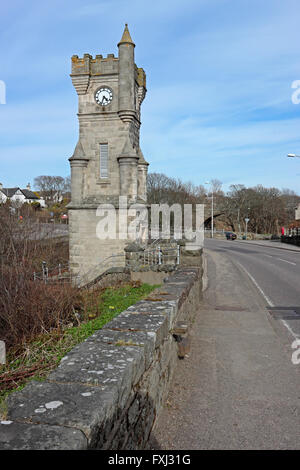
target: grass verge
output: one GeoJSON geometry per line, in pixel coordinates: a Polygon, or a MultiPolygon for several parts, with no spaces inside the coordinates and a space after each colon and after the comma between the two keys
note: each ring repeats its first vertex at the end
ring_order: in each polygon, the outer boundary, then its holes
{"type": "Polygon", "coordinates": [[[136,283],[132,283],[115,288],[114,287],[88,292],[83,295],[83,310],[80,316],[74,312],[74,322],[63,327],[40,335],[30,342],[8,352],[6,364],[0,367],[0,418],[5,419],[5,400],[8,394],[24,387],[29,380],[43,380],[48,374],[74,346],[86,339],[123,311],[140,300],[147,297],[149,293],[159,286],[136,283]]]}

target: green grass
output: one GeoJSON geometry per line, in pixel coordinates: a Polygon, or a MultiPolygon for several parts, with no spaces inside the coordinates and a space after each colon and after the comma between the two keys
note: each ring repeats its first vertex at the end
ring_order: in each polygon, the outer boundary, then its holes
{"type": "Polygon", "coordinates": [[[84,300],[85,308],[83,314],[83,320],[78,322],[78,326],[67,326],[60,331],[54,330],[46,334],[41,335],[22,347],[22,352],[17,354],[15,351],[8,352],[6,365],[0,367],[0,417],[4,415],[3,410],[5,407],[5,399],[10,392],[22,389],[30,379],[43,380],[48,374],[74,346],[80,343],[97,331],[119,314],[138,301],[148,296],[150,292],[159,286],[154,286],[146,284],[139,285],[135,283],[116,288],[108,288],[99,292],[89,292],[84,295],[84,300]]]}

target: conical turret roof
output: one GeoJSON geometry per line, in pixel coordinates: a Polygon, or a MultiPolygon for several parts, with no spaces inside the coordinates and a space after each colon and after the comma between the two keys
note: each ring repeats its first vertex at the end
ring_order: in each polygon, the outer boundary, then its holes
{"type": "Polygon", "coordinates": [[[128,26],[127,22],[125,25],[125,29],[124,30],[123,35],[118,45],[126,43],[127,44],[133,44],[131,45],[135,46],[134,42],[133,42],[129,32],[128,26]]]}
{"type": "Polygon", "coordinates": [[[133,147],[133,146],[129,137],[129,135],[128,135],[123,148],[122,152],[120,156],[123,157],[128,156],[132,157],[133,156],[137,158],[138,158],[136,151],[133,147]]]}
{"type": "Polygon", "coordinates": [[[140,164],[149,165],[149,164],[145,159],[143,154],[140,148],[139,147],[138,153],[139,161],[138,163],[140,164]]]}
{"type": "Polygon", "coordinates": [[[87,160],[87,158],[85,154],[80,140],[78,141],[73,154],[69,159],[69,161],[74,160],[87,160]]]}

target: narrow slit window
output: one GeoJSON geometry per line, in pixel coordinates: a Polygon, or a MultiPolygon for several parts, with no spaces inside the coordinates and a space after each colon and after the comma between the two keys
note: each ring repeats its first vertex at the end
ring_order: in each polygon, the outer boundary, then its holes
{"type": "Polygon", "coordinates": [[[106,143],[104,144],[100,144],[100,178],[108,178],[108,144],[106,143]]]}

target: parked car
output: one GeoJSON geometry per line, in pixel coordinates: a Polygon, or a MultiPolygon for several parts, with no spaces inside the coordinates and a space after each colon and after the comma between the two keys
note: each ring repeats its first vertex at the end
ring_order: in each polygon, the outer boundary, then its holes
{"type": "Polygon", "coordinates": [[[225,232],[226,239],[229,240],[235,240],[237,237],[237,235],[233,232],[225,232]]]}

